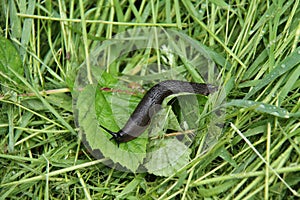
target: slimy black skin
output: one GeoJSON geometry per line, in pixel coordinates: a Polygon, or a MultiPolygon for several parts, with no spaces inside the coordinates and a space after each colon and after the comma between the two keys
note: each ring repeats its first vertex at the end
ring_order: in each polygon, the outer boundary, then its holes
{"type": "Polygon", "coordinates": [[[174,80],[167,80],[159,83],[154,86],[147,92],[139,103],[134,111],[131,115],[129,119],[121,130],[117,132],[113,132],[104,127],[100,125],[102,128],[113,136],[112,139],[118,144],[130,141],[136,138],[142,134],[146,129],[149,125],[151,121],[151,117],[160,110],[163,100],[167,97],[173,94],[184,93],[182,92],[197,94],[205,95],[206,96],[214,92],[218,89],[217,87],[209,84],[198,83],[182,81],[174,80]]]}

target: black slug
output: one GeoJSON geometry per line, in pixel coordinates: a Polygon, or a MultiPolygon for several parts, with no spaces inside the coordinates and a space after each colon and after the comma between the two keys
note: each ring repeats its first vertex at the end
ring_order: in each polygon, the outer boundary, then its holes
{"type": "Polygon", "coordinates": [[[136,138],[143,133],[150,123],[152,117],[161,107],[162,102],[166,97],[170,95],[184,92],[196,94],[208,95],[213,92],[217,91],[217,87],[209,84],[206,84],[190,82],[174,80],[167,80],[159,83],[154,86],[147,92],[139,103],[134,111],[125,125],[121,130],[117,132],[113,132],[109,130],[101,125],[100,126],[105,130],[112,135],[117,144],[130,141],[136,138]]]}

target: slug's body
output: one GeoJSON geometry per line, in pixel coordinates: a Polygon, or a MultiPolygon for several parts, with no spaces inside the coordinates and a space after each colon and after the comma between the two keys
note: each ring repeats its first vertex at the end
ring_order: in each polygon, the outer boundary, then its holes
{"type": "Polygon", "coordinates": [[[189,82],[173,80],[164,81],[159,83],[154,86],[147,92],[134,111],[125,125],[121,130],[117,132],[113,132],[109,130],[102,126],[101,127],[111,134],[116,142],[118,144],[123,142],[127,142],[136,138],[143,133],[150,123],[152,117],[161,107],[162,102],[167,96],[184,92],[197,94],[208,95],[213,92],[217,90],[217,87],[207,84],[189,82]]]}

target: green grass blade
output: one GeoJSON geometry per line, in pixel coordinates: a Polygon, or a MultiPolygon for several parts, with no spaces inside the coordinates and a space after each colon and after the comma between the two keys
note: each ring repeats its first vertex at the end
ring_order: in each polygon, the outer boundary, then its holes
{"type": "Polygon", "coordinates": [[[273,70],[257,83],[257,84],[253,89],[249,91],[244,98],[244,99],[248,99],[255,94],[261,89],[268,85],[269,84],[274,81],[279,77],[285,73],[291,70],[300,63],[300,47],[295,50],[295,51],[291,53],[291,55],[286,58],[276,66],[275,67],[273,70]]]}

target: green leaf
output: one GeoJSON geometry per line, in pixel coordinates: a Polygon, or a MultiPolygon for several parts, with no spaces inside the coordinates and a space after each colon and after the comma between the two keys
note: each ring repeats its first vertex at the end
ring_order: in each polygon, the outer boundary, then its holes
{"type": "MultiPolygon", "coordinates": [[[[118,163],[124,167],[134,172],[135,172],[143,161],[145,157],[147,140],[142,137],[136,139],[125,143],[121,143],[119,147],[112,141],[110,141],[111,136],[102,129],[99,125],[100,124],[104,126],[113,131],[118,131],[118,127],[116,124],[115,115],[116,114],[112,115],[114,106],[121,105],[119,101],[109,101],[113,104],[108,103],[108,102],[102,93],[96,85],[87,85],[81,92],[78,97],[78,99],[76,107],[78,111],[78,122],[81,129],[83,135],[82,139],[86,140],[85,142],[90,146],[91,150],[99,150],[103,156],[111,159],[114,163],[118,163]]],[[[93,151],[94,157],[101,157],[98,155],[98,151],[93,151]]],[[[123,122],[124,120],[120,121],[123,122]]]]}
{"type": "Polygon", "coordinates": [[[0,36],[0,80],[2,83],[5,82],[11,82],[15,84],[18,83],[18,84],[22,83],[22,81],[16,77],[12,71],[9,69],[12,69],[21,76],[23,76],[24,72],[24,70],[22,66],[22,62],[20,56],[18,52],[14,46],[9,40],[5,38],[0,36]]]}
{"type": "Polygon", "coordinates": [[[185,145],[176,138],[166,138],[158,140],[154,143],[152,143],[151,150],[147,155],[145,166],[148,170],[148,172],[152,173],[159,176],[169,176],[177,172],[178,170],[189,162],[190,157],[189,157],[191,150],[185,145]]]}

